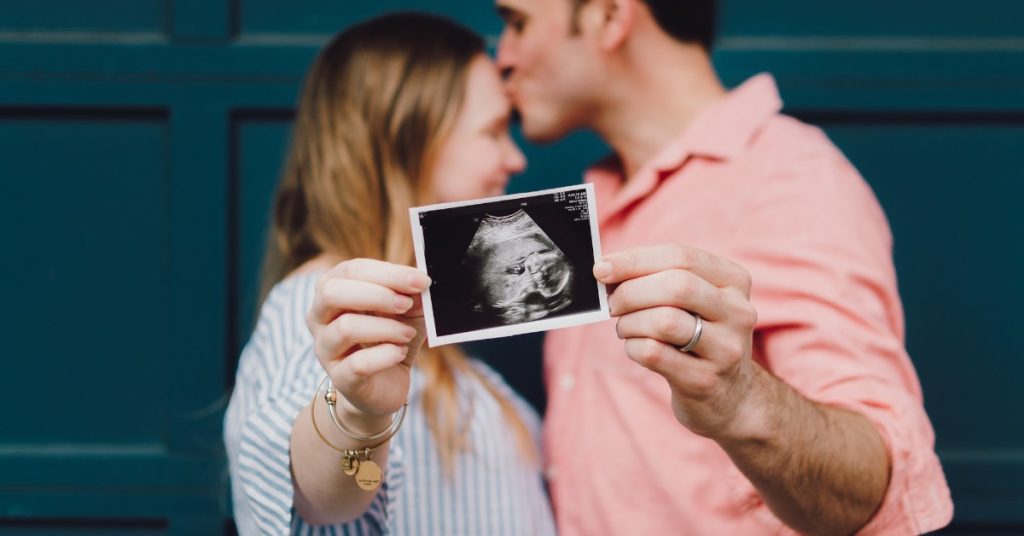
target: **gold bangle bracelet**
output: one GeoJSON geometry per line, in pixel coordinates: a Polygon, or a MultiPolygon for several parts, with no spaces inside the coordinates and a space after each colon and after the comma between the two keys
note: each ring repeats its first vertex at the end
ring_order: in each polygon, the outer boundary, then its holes
{"type": "MultiPolygon", "coordinates": [[[[329,378],[325,375],[318,385],[315,391],[311,402],[310,409],[311,420],[313,428],[318,437],[328,446],[341,453],[347,454],[357,449],[344,449],[337,446],[330,442],[322,432],[319,427],[315,416],[316,410],[315,408],[319,393],[324,384],[329,378]]],[[[390,432],[382,440],[375,444],[358,450],[368,449],[372,450],[377,448],[388,442],[395,434],[402,424],[409,402],[405,402],[400,412],[400,417],[396,418],[386,432],[390,432]]],[[[329,406],[327,410],[333,413],[333,409],[329,406]]]]}
{"type": "MultiPolygon", "coordinates": [[[[311,422],[314,430],[323,443],[342,454],[341,470],[347,475],[354,477],[356,485],[366,491],[375,491],[381,484],[383,476],[383,471],[372,459],[374,450],[388,442],[394,435],[402,423],[407,409],[408,401],[404,403],[399,415],[393,421],[392,425],[386,430],[387,436],[377,444],[359,449],[343,449],[330,442],[320,430],[316,418],[316,403],[320,390],[327,378],[326,376],[318,385],[314,392],[310,407],[311,422]]],[[[328,410],[337,421],[337,417],[333,412],[333,407],[325,397],[328,406],[328,410]]]]}
{"type": "Polygon", "coordinates": [[[324,395],[324,399],[329,407],[329,414],[333,422],[338,429],[346,435],[353,439],[360,441],[371,442],[381,440],[393,436],[404,420],[407,407],[407,403],[403,405],[393,417],[392,421],[388,427],[380,432],[370,435],[365,435],[354,432],[347,428],[338,417],[337,412],[337,394],[330,379],[325,376],[317,390],[318,393],[325,380],[327,384],[327,390],[324,395]]]}

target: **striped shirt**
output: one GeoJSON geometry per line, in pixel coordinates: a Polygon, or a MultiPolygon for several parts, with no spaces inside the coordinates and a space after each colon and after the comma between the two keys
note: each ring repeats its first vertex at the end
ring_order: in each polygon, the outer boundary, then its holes
{"type": "MultiPolygon", "coordinates": [[[[257,326],[241,355],[234,389],[225,418],[224,434],[231,478],[235,520],[240,534],[319,534],[542,535],[554,533],[553,518],[538,466],[523,459],[512,428],[505,423],[499,404],[480,383],[464,375],[455,376],[461,415],[469,419],[468,438],[469,448],[457,457],[451,477],[444,475],[439,454],[422,409],[423,375],[413,367],[407,418],[392,442],[382,485],[366,514],[352,522],[331,526],[310,526],[294,511],[289,449],[292,424],[324,373],[312,349],[313,340],[303,320],[314,296],[318,274],[308,273],[287,278],[271,291],[261,310],[257,326]]],[[[535,437],[539,428],[538,415],[492,370],[475,359],[472,364],[514,403],[535,437]]]]}

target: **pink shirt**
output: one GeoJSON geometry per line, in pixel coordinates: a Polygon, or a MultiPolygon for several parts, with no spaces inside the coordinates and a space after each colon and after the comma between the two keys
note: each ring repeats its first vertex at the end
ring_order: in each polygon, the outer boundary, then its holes
{"type": "MultiPolygon", "coordinates": [[[[886,218],[869,186],[820,130],[779,114],[782,106],[772,76],[759,74],[701,115],[683,134],[669,143],[624,186],[619,168],[610,160],[590,170],[585,179],[595,185],[603,250],[609,253],[633,246],[675,242],[701,248],[738,262],[753,274],[752,300],[759,314],[753,358],[810,399],[860,412],[874,423],[886,443],[892,462],[891,482],[883,505],[863,533],[906,534],[931,531],[950,522],[952,501],[934,447],[934,433],[924,409],[918,377],[904,347],[903,314],[891,257],[892,239],[886,218]]],[[[544,440],[559,531],[566,536],[618,534],[770,534],[791,532],[766,507],[753,487],[716,443],[691,433],[674,419],[665,380],[628,359],[610,321],[551,332],[545,341],[545,375],[549,396],[544,440]]]]}

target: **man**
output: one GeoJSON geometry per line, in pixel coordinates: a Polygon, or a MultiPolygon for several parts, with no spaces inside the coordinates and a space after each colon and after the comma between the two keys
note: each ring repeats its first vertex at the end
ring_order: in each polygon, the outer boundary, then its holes
{"type": "Polygon", "coordinates": [[[528,138],[545,143],[582,128],[595,131],[614,149],[614,156],[592,168],[585,179],[595,184],[604,250],[614,252],[594,267],[595,276],[612,286],[609,303],[615,321],[550,333],[545,344],[545,373],[549,392],[545,434],[549,473],[560,533],[567,534],[764,534],[790,530],[820,534],[928,532],[949,523],[952,506],[914,369],[904,349],[902,313],[891,256],[891,237],[887,222],[870,188],[820,131],[779,114],[782,105],[770,75],[759,75],[727,94],[709,59],[716,3],[707,0],[497,0],[505,24],[497,57],[528,138]]]}

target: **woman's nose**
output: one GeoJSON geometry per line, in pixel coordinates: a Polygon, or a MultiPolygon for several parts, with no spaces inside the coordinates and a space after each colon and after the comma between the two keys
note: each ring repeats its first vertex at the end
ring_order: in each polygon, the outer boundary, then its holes
{"type": "Polygon", "coordinates": [[[514,141],[509,137],[505,158],[505,166],[507,171],[511,174],[518,174],[525,170],[527,164],[525,156],[514,141]]]}

